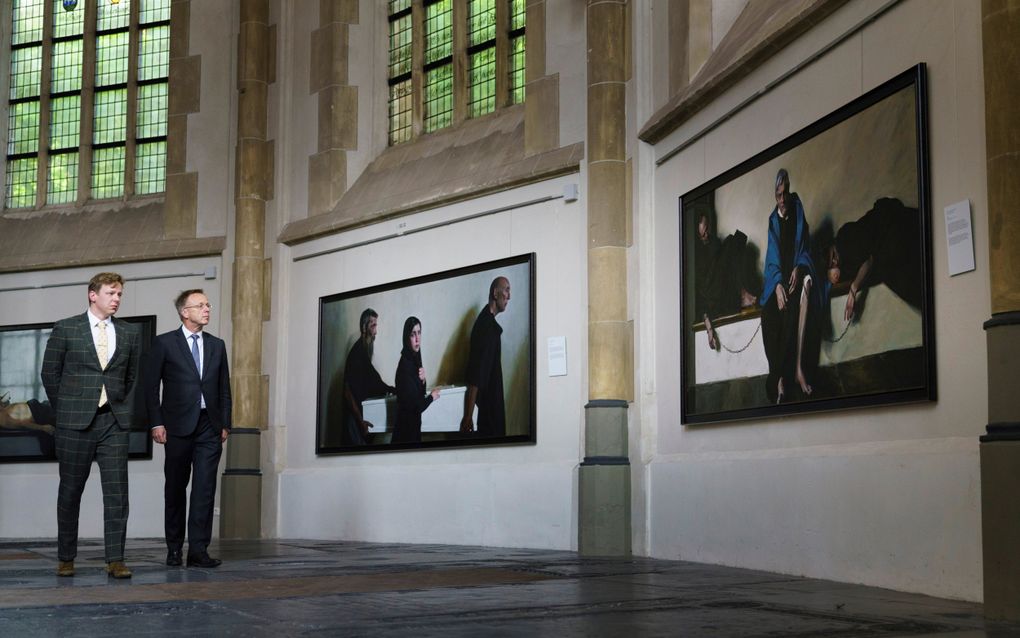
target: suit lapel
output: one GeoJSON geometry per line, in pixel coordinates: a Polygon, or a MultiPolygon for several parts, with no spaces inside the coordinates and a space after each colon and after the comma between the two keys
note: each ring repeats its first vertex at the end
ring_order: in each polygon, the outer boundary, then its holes
{"type": "Polygon", "coordinates": [[[205,372],[209,369],[212,355],[212,351],[215,343],[213,339],[210,339],[207,335],[203,333],[203,359],[202,376],[204,377],[205,372]]]}
{"type": "Polygon", "coordinates": [[[99,360],[92,331],[89,315],[85,312],[78,323],[78,328],[82,342],[82,348],[87,352],[91,362],[94,363],[97,369],[102,370],[99,360]]]}
{"type": "Polygon", "coordinates": [[[113,324],[116,336],[116,344],[114,352],[109,356],[108,367],[114,364],[115,361],[120,357],[122,353],[126,351],[125,347],[127,338],[126,333],[126,328],[123,321],[119,320],[115,320],[112,316],[109,319],[113,324]]]}
{"type": "Polygon", "coordinates": [[[174,341],[176,341],[181,351],[182,355],[189,364],[191,368],[195,371],[196,375],[200,375],[195,363],[194,358],[191,352],[190,345],[187,338],[184,336],[183,332],[180,328],[175,331],[174,341]]]}

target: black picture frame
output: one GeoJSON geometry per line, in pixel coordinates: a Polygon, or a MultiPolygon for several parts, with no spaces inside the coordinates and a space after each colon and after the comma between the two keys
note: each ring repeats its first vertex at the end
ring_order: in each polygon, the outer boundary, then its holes
{"type": "Polygon", "coordinates": [[[926,69],[922,62],[803,129],[680,197],[681,422],[691,425],[898,403],[937,400],[936,383],[926,69]],[[771,283],[780,281],[789,306],[779,311],[781,293],[771,283]],[[788,193],[782,199],[789,223],[779,213],[780,189],[788,193]],[[803,285],[805,274],[812,274],[810,288],[803,285]]]}
{"type": "MultiPolygon", "coordinates": [[[[317,455],[351,454],[536,443],[536,377],[535,320],[536,256],[530,253],[321,297],[319,301],[319,324],[316,408],[315,451],[317,455]],[[378,312],[379,331],[373,345],[372,365],[385,385],[396,386],[395,373],[400,357],[403,325],[411,315],[420,319],[422,329],[421,352],[428,388],[441,387],[440,397],[422,412],[421,441],[393,442],[397,404],[395,395],[376,396],[360,404],[364,419],[375,426],[361,440],[347,428],[357,427],[345,420],[351,411],[345,400],[347,359],[360,336],[360,318],[366,307],[378,312]],[[489,286],[497,276],[508,278],[512,295],[505,311],[495,316],[502,329],[500,340],[506,427],[501,435],[460,432],[473,325],[488,304],[489,286]]],[[[369,371],[358,378],[372,377],[369,371]]]]}
{"type": "MultiPolygon", "coordinates": [[[[55,446],[48,400],[40,378],[40,373],[45,346],[54,322],[0,326],[0,409],[5,410],[0,425],[0,463],[56,462],[55,446]],[[7,416],[12,405],[31,414],[31,424],[17,428],[7,416]],[[9,359],[5,355],[4,349],[12,351],[9,359]],[[20,383],[9,382],[16,377],[20,383]],[[36,418],[44,423],[36,423],[36,418]]],[[[129,459],[152,459],[152,447],[140,378],[135,396],[134,421],[129,432],[129,459]]],[[[146,357],[156,330],[156,315],[116,318],[138,326],[141,334],[142,356],[139,374],[144,370],[146,357]]]]}

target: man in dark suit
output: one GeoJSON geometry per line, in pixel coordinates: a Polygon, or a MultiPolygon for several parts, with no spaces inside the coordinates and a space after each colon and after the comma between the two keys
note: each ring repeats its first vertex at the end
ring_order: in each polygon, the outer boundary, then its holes
{"type": "Polygon", "coordinates": [[[146,401],[154,441],[165,445],[165,534],[168,547],[167,566],[180,566],[186,528],[189,545],[186,565],[210,568],[221,564],[220,560],[209,556],[207,548],[211,538],[217,471],[222,449],[230,431],[232,408],[229,373],[225,344],[222,340],[203,331],[210,318],[211,305],[201,289],[181,291],[174,303],[182,323],[181,328],[157,336],[148,357],[145,385],[146,401]],[[190,509],[188,509],[186,489],[190,478],[192,483],[190,509]],[[161,381],[163,391],[161,402],[159,390],[161,381]]]}
{"type": "Polygon", "coordinates": [[[78,525],[81,497],[94,459],[100,467],[104,506],[104,528],[106,571],[113,578],[131,578],[131,573],[124,563],[124,549],[128,511],[128,447],[134,397],[140,362],[140,337],[136,328],[122,321],[113,321],[123,294],[124,279],[116,273],[99,273],[92,278],[88,287],[89,306],[86,313],[61,320],[55,324],[46,346],[41,375],[51,405],[56,411],[55,439],[60,478],[57,507],[59,576],[73,576],[77,549],[78,525]]]}

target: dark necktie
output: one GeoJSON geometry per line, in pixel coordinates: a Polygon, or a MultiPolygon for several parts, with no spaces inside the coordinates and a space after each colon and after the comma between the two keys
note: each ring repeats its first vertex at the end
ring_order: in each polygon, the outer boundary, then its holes
{"type": "Polygon", "coordinates": [[[198,345],[198,341],[199,335],[195,334],[191,335],[192,343],[191,351],[199,376],[201,376],[201,366],[199,350],[198,345]]]}

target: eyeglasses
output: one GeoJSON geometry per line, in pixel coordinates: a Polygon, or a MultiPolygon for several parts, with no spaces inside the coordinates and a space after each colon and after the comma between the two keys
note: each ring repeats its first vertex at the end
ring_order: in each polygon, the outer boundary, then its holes
{"type": "Polygon", "coordinates": [[[211,309],[212,305],[208,303],[204,303],[202,304],[198,304],[185,306],[182,308],[187,309],[197,308],[200,309],[211,309]]]}

